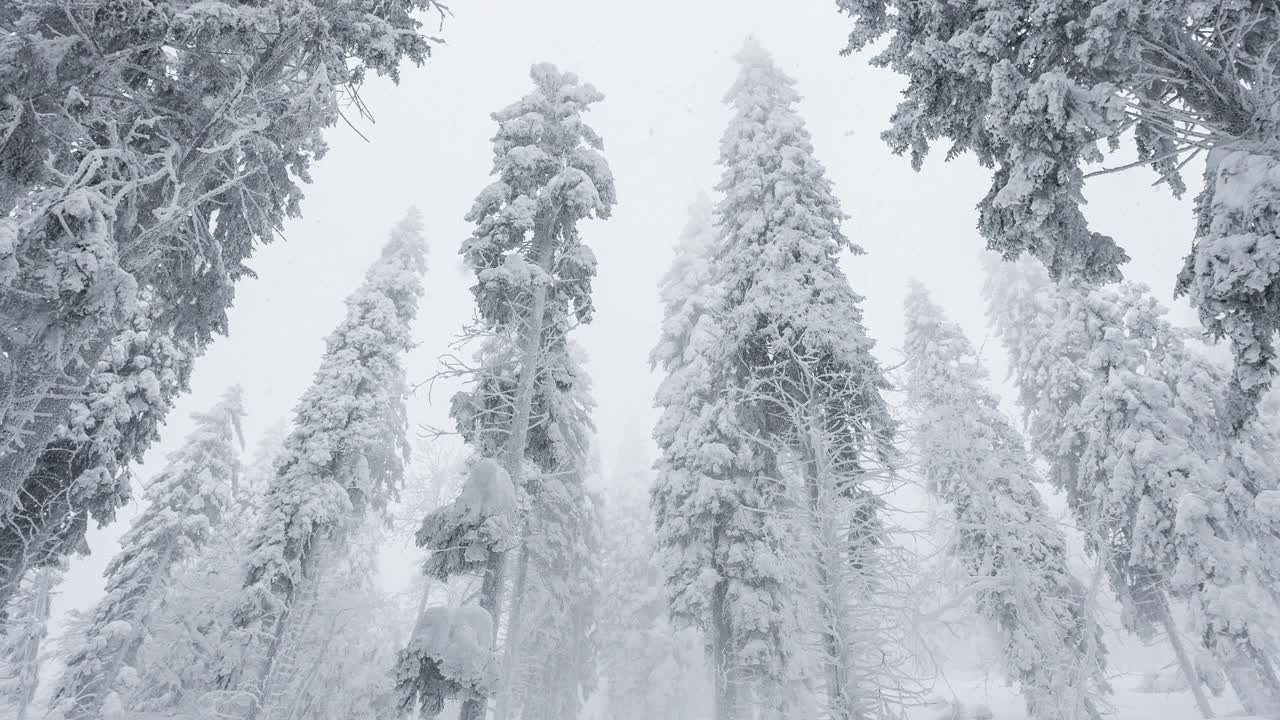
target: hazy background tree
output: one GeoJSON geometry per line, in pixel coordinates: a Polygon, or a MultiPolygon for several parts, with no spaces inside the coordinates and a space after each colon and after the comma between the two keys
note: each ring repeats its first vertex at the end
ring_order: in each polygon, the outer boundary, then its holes
{"type": "Polygon", "coordinates": [[[212,409],[195,417],[195,428],[148,487],[145,496],[146,506],[121,540],[121,549],[106,569],[106,594],[71,639],[63,641],[67,648],[66,666],[54,696],[55,712],[69,720],[92,720],[102,715],[120,715],[138,678],[137,657],[152,624],[152,614],[164,601],[176,569],[199,554],[227,513],[233,511],[233,494],[241,473],[243,399],[239,386],[230,389],[212,409]]]}
{"type": "Polygon", "coordinates": [[[1004,670],[1019,685],[1031,717],[1045,719],[1101,718],[1109,688],[1099,612],[1069,567],[1066,541],[1033,485],[1039,480],[1018,433],[1003,415],[973,347],[957,326],[948,321],[922,285],[913,285],[906,301],[906,391],[912,410],[912,440],[918,455],[917,468],[930,493],[942,503],[950,520],[945,550],[957,566],[960,585],[947,591],[961,597],[971,596],[977,611],[999,636],[1004,670]]]}

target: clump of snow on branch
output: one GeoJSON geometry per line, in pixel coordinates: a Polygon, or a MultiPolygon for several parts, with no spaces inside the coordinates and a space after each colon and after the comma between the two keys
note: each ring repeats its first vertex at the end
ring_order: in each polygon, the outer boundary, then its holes
{"type": "Polygon", "coordinates": [[[406,648],[401,652],[396,672],[396,690],[401,711],[409,711],[417,704],[422,718],[436,717],[443,709],[444,700],[451,697],[486,698],[494,693],[498,682],[497,662],[494,653],[494,632],[492,619],[487,611],[474,604],[456,608],[440,607],[428,608],[422,616],[406,648]]]}
{"type": "Polygon", "coordinates": [[[516,495],[509,474],[491,458],[480,458],[472,463],[461,492],[455,500],[427,515],[416,535],[418,546],[436,549],[426,562],[426,573],[443,581],[456,574],[473,573],[482,569],[490,551],[503,551],[512,547],[516,537],[516,495]]]}

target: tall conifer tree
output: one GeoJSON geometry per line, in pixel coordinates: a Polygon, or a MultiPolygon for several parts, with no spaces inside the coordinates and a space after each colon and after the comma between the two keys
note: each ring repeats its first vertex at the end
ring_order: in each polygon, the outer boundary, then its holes
{"type": "Polygon", "coordinates": [[[261,634],[264,655],[255,667],[243,667],[242,685],[262,683],[249,717],[272,712],[300,651],[298,639],[316,605],[319,583],[327,568],[342,560],[342,541],[371,515],[382,512],[401,486],[408,452],[404,355],[413,345],[411,327],[422,295],[426,253],[419,214],[413,209],[395,228],[361,284],[346,300],[347,315],[327,339],[327,348],[312,383],[296,406],[293,427],[266,493],[262,517],[250,540],[247,577],[235,615],[236,625],[261,634]]]}
{"type": "MultiPolygon", "coordinates": [[[[744,711],[736,684],[750,685],[765,713],[786,714],[795,703],[790,691],[796,645],[791,619],[811,600],[797,596],[787,557],[806,559],[802,572],[816,592],[813,599],[827,710],[833,717],[854,718],[871,711],[878,702],[855,666],[859,654],[848,614],[854,576],[875,572],[872,560],[884,538],[880,510],[867,481],[874,466],[891,463],[893,426],[880,392],[886,384],[861,321],[860,300],[837,265],[841,251],[862,252],[840,230],[844,215],[797,112],[794,84],[752,38],[737,55],[742,70],[725,99],[735,114],[721,141],[719,192],[711,311],[715,340],[693,345],[678,335],[660,344],[661,361],[686,372],[704,373],[705,390],[679,398],[660,396],[659,403],[688,403],[681,411],[668,406],[657,436],[665,454],[655,498],[660,538],[674,558],[671,577],[680,612],[693,584],[706,611],[697,621],[708,631],[717,678],[717,717],[740,717],[744,711]],[[689,543],[689,533],[672,533],[688,521],[675,505],[692,496],[711,503],[704,530],[712,542],[689,543]],[[788,547],[797,513],[808,550],[788,547]],[[788,464],[801,465],[799,494],[788,488],[788,464]],[[682,354],[702,355],[691,362],[670,351],[683,345],[682,354]]],[[[669,321],[673,330],[687,333],[688,320],[669,321]]],[[[668,312],[685,313],[687,305],[668,301],[668,312]]]]}
{"type": "Polygon", "coordinates": [[[989,263],[988,295],[991,317],[1009,350],[1034,449],[1050,462],[1050,480],[1062,489],[1085,536],[1087,549],[1100,562],[1122,606],[1127,627],[1143,636],[1163,626],[1190,683],[1197,678],[1188,652],[1181,645],[1169,598],[1183,595],[1192,599],[1195,635],[1217,656],[1247,710],[1261,714],[1280,712],[1280,686],[1261,642],[1275,602],[1260,603],[1248,594],[1248,584],[1267,568],[1258,565],[1264,556],[1250,552],[1260,537],[1247,519],[1269,481],[1238,461],[1240,429],[1229,421],[1230,403],[1221,400],[1221,388],[1208,387],[1215,374],[1185,349],[1184,335],[1169,326],[1145,287],[1128,284],[1098,290],[1071,280],[1055,283],[1034,262],[1003,266],[992,259],[989,263]]]}
{"type": "MultiPolygon", "coordinates": [[[[466,219],[476,226],[461,250],[464,260],[475,274],[474,294],[479,322],[471,331],[483,337],[468,389],[454,397],[452,414],[465,441],[477,456],[500,463],[516,492],[528,498],[516,532],[525,537],[551,518],[541,514],[554,495],[540,496],[544,484],[565,483],[562,498],[582,497],[580,465],[590,427],[587,379],[573,356],[569,333],[575,323],[591,322],[594,315],[591,293],[597,259],[580,234],[579,221],[590,218],[608,218],[616,201],[614,182],[599,136],[582,117],[604,95],[574,75],[545,63],[532,66],[533,91],[492,116],[499,126],[493,141],[493,182],[480,193],[466,219]]],[[[520,606],[505,614],[503,606],[509,551],[519,547],[527,557],[526,541],[492,537],[475,547],[485,555],[482,563],[469,562],[455,571],[482,571],[480,609],[494,631],[509,617],[510,637],[520,637],[520,606]]],[[[448,685],[432,685],[438,662],[420,651],[421,664],[401,665],[404,673],[423,672],[419,681],[404,676],[405,703],[421,702],[424,709],[437,711],[448,685]]],[[[466,521],[456,526],[435,524],[432,532],[419,533],[419,543],[438,554],[452,546],[437,544],[466,529],[466,521]]],[[[463,720],[478,720],[486,714],[488,689],[472,688],[462,710],[463,720]]],[[[468,608],[462,619],[470,623],[480,615],[468,608]]],[[[502,678],[511,678],[514,669],[503,669],[502,678]]]]}

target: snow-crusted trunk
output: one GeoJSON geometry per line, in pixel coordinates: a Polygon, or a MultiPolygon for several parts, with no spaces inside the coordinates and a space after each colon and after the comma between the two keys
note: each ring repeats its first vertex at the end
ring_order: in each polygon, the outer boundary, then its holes
{"type": "Polygon", "coordinates": [[[274,592],[284,602],[270,624],[270,639],[263,655],[256,675],[260,680],[256,699],[249,705],[246,720],[275,720],[278,713],[287,709],[289,696],[287,690],[297,669],[298,655],[301,651],[302,641],[319,599],[320,549],[331,540],[327,538],[315,541],[309,552],[300,559],[301,572],[297,583],[277,583],[274,592]]]}
{"type": "Polygon", "coordinates": [[[1180,669],[1190,688],[1198,708],[1203,718],[1210,719],[1216,717],[1208,698],[1204,691],[1204,686],[1189,654],[1179,634],[1176,622],[1172,616],[1167,598],[1161,604],[1161,623],[1165,630],[1166,636],[1173,650],[1180,669]]]}
{"type": "MultiPolygon", "coordinates": [[[[494,620],[494,627],[497,628],[497,620],[500,616],[501,610],[502,589],[504,584],[505,568],[505,552],[490,551],[487,561],[481,588],[480,605],[494,620]]],[[[458,720],[485,720],[487,713],[488,698],[472,698],[467,699],[462,706],[458,720]]]]}
{"type": "Polygon", "coordinates": [[[523,540],[518,550],[520,554],[518,559],[511,600],[511,615],[508,625],[501,669],[501,680],[496,701],[495,714],[496,720],[506,720],[512,708],[514,667],[517,662],[522,629],[523,603],[527,586],[529,559],[528,547],[529,525],[527,519],[522,534],[523,540]]]}
{"type": "Polygon", "coordinates": [[[853,673],[847,644],[851,637],[847,623],[846,604],[848,593],[844,583],[846,537],[841,532],[834,489],[829,482],[830,475],[821,431],[815,428],[808,432],[808,441],[804,445],[805,480],[810,525],[813,536],[813,571],[817,585],[820,628],[824,657],[828,717],[832,720],[858,720],[862,716],[857,710],[857,691],[852,685],[853,673]]]}
{"type": "Polygon", "coordinates": [[[1280,720],[1280,695],[1276,675],[1268,658],[1255,648],[1246,634],[1234,635],[1224,632],[1206,638],[1206,643],[1221,663],[1228,680],[1247,713],[1274,720],[1280,720]]]}
{"type": "MultiPolygon", "coordinates": [[[[714,702],[715,720],[741,720],[738,682],[731,676],[734,669],[731,664],[733,628],[727,609],[727,582],[721,579],[713,587],[709,603],[711,619],[709,643],[710,664],[713,675],[715,698],[714,702]]],[[[712,548],[718,548],[721,529],[717,528],[713,533],[712,548]]]]}
{"type": "MultiPolygon", "coordinates": [[[[527,316],[523,339],[521,372],[517,386],[510,432],[507,442],[505,464],[513,486],[518,489],[523,486],[526,449],[533,401],[542,359],[543,333],[547,301],[547,283],[550,279],[554,248],[554,234],[560,211],[558,207],[544,218],[535,232],[537,245],[536,265],[542,275],[533,290],[531,307],[527,316]]],[[[479,603],[490,615],[496,629],[501,624],[501,597],[504,587],[506,551],[489,551],[479,603]]],[[[483,720],[487,712],[487,699],[470,698],[464,703],[459,720],[483,720]]],[[[511,670],[502,668],[503,677],[509,678],[511,670]]],[[[505,692],[507,688],[501,687],[498,692],[505,692]]],[[[513,613],[512,624],[517,623],[513,613]]]]}

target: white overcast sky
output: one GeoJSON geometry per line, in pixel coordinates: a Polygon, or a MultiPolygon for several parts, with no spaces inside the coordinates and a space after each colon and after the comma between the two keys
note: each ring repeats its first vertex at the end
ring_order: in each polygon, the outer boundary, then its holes
{"type": "MultiPolygon", "coordinates": [[[[732,57],[748,33],[755,34],[797,84],[816,149],[850,217],[845,231],[869,253],[844,263],[851,281],[866,298],[866,321],[886,365],[896,363],[902,335],[901,304],[908,277],[920,278],[979,345],[986,339],[975,205],[986,192],[989,176],[968,157],[944,164],[940,155],[917,173],[879,141],[902,85],[897,75],[867,66],[867,56],[840,57],[849,21],[835,11],[833,0],[648,0],[644,2],[593,0],[452,0],[454,13],[441,31],[447,42],[423,68],[406,68],[398,88],[383,80],[370,82],[362,94],[377,122],[358,123],[368,142],[344,126],[330,131],[331,152],[315,166],[302,217],[287,224],[284,240],[260,251],[251,263],[261,278],[240,284],[228,338],[219,339],[195,369],[192,392],[179,402],[140,476],[144,479],[190,428],[189,413],[207,407],[230,384],[240,382],[246,390],[251,437],[289,413],[319,362],[325,336],[343,315],[343,297],[357,285],[393,225],[411,204],[423,211],[431,263],[417,333],[421,344],[409,362],[411,382],[428,379],[450,338],[471,315],[470,279],[461,269],[456,250],[471,228],[461,219],[488,178],[494,124],[488,115],[528,91],[528,66],[545,60],[577,73],[607,96],[587,118],[601,134],[617,181],[619,205],[610,221],[586,223],[581,232],[599,257],[596,322],[578,332],[594,382],[600,443],[608,466],[625,432],[649,433],[656,377],[647,368],[661,313],[656,291],[692,198],[715,183],[718,140],[729,115],[721,100],[736,71],[732,57]]],[[[1192,206],[1150,186],[1153,176],[1142,170],[1098,178],[1087,189],[1094,228],[1117,237],[1134,258],[1126,273],[1153,286],[1158,297],[1170,302],[1173,279],[1191,240],[1192,206]]],[[[97,598],[101,572],[125,523],[92,536],[93,557],[76,560],[59,605],[84,608],[97,598]]],[[[445,426],[449,388],[410,400],[414,421],[445,426]]],[[[984,352],[999,379],[1005,366],[998,343],[987,342],[984,352]]],[[[1174,316],[1190,324],[1194,315],[1179,301],[1174,316]]]]}

